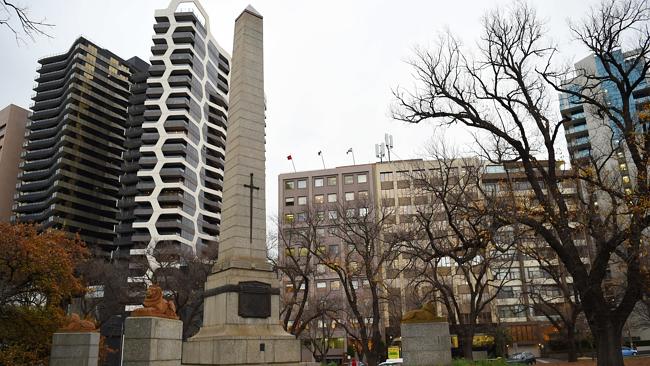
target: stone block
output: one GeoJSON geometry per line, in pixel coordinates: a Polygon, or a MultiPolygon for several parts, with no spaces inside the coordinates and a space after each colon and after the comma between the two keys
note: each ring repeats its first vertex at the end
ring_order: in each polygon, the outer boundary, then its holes
{"type": "Polygon", "coordinates": [[[182,322],[179,320],[151,317],[128,317],[125,322],[125,333],[123,366],[181,366],[182,341],[182,322]]]}
{"type": "Polygon", "coordinates": [[[438,366],[451,365],[452,360],[451,355],[451,342],[448,323],[444,322],[433,322],[429,323],[404,323],[401,325],[402,345],[402,353],[405,365],[414,366],[438,366]]]}
{"type": "Polygon", "coordinates": [[[53,336],[49,366],[98,366],[98,357],[100,334],[95,332],[81,332],[79,333],[55,333],[53,336]]]}

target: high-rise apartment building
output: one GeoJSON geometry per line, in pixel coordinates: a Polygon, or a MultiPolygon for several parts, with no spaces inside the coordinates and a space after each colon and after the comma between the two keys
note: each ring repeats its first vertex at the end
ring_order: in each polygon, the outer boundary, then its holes
{"type": "Polygon", "coordinates": [[[172,0],[168,8],[156,11],[153,40],[142,125],[141,146],[129,153],[134,159],[138,153],[138,169],[131,233],[123,233],[123,240],[133,242],[132,256],[148,256],[150,266],[156,266],[154,249],[161,249],[161,242],[166,248],[183,249],[200,252],[207,247],[215,247],[219,232],[225,146],[227,124],[230,57],[218,44],[209,32],[210,26],[207,14],[197,1],[172,0]]]}
{"type": "Polygon", "coordinates": [[[0,222],[4,222],[9,221],[12,215],[12,208],[19,169],[20,158],[25,132],[25,127],[28,121],[29,111],[12,104],[0,110],[0,222]]]}
{"type": "Polygon", "coordinates": [[[126,61],[80,36],[66,53],[40,59],[32,112],[25,141],[13,218],[17,221],[39,223],[43,228],[58,227],[78,234],[93,248],[112,249],[117,224],[119,180],[130,91],[131,78],[140,63],[134,59],[126,61]]]}

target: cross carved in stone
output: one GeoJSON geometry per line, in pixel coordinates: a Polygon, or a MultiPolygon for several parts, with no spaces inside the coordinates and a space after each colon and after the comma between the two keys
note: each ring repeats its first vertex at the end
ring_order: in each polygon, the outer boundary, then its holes
{"type": "Polygon", "coordinates": [[[250,197],[249,230],[249,242],[252,243],[253,223],[253,190],[258,190],[261,188],[259,187],[254,186],[253,179],[254,174],[250,172],[250,184],[244,184],[244,187],[250,189],[250,197]]]}

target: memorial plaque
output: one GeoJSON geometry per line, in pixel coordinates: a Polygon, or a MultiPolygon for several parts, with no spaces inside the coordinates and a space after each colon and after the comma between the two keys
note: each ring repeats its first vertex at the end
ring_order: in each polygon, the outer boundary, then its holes
{"type": "Polygon", "coordinates": [[[267,318],[271,316],[271,296],[272,290],[270,285],[265,283],[254,281],[248,282],[239,282],[240,289],[239,292],[238,311],[238,315],[245,318],[267,318]]]}

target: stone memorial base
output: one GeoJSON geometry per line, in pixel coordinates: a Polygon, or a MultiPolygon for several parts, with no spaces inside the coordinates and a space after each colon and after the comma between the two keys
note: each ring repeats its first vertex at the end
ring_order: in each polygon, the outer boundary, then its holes
{"type": "MultiPolygon", "coordinates": [[[[279,309],[279,295],[273,288],[278,283],[274,273],[268,268],[247,269],[237,268],[231,268],[211,274],[206,283],[206,292],[203,325],[199,332],[183,344],[182,365],[224,366],[243,365],[272,365],[276,366],[299,365],[301,358],[300,341],[281,327],[278,319],[279,309]],[[252,317],[241,317],[242,312],[253,312],[252,317]],[[249,284],[257,285],[247,290],[249,284]]],[[[261,263],[258,267],[264,267],[261,263]]]]}
{"type": "Polygon", "coordinates": [[[402,323],[401,326],[403,364],[410,366],[438,366],[451,365],[452,361],[451,352],[451,343],[448,322],[423,322],[421,323],[402,323]]]}
{"type": "Polygon", "coordinates": [[[182,336],[183,323],[180,320],[152,317],[128,317],[125,322],[125,331],[123,365],[127,366],[181,366],[182,336]]]}
{"type": "Polygon", "coordinates": [[[64,332],[60,333],[54,333],[53,338],[49,366],[98,366],[98,361],[99,344],[100,336],[98,332],[81,332],[77,333],[69,332],[64,332]]]}

